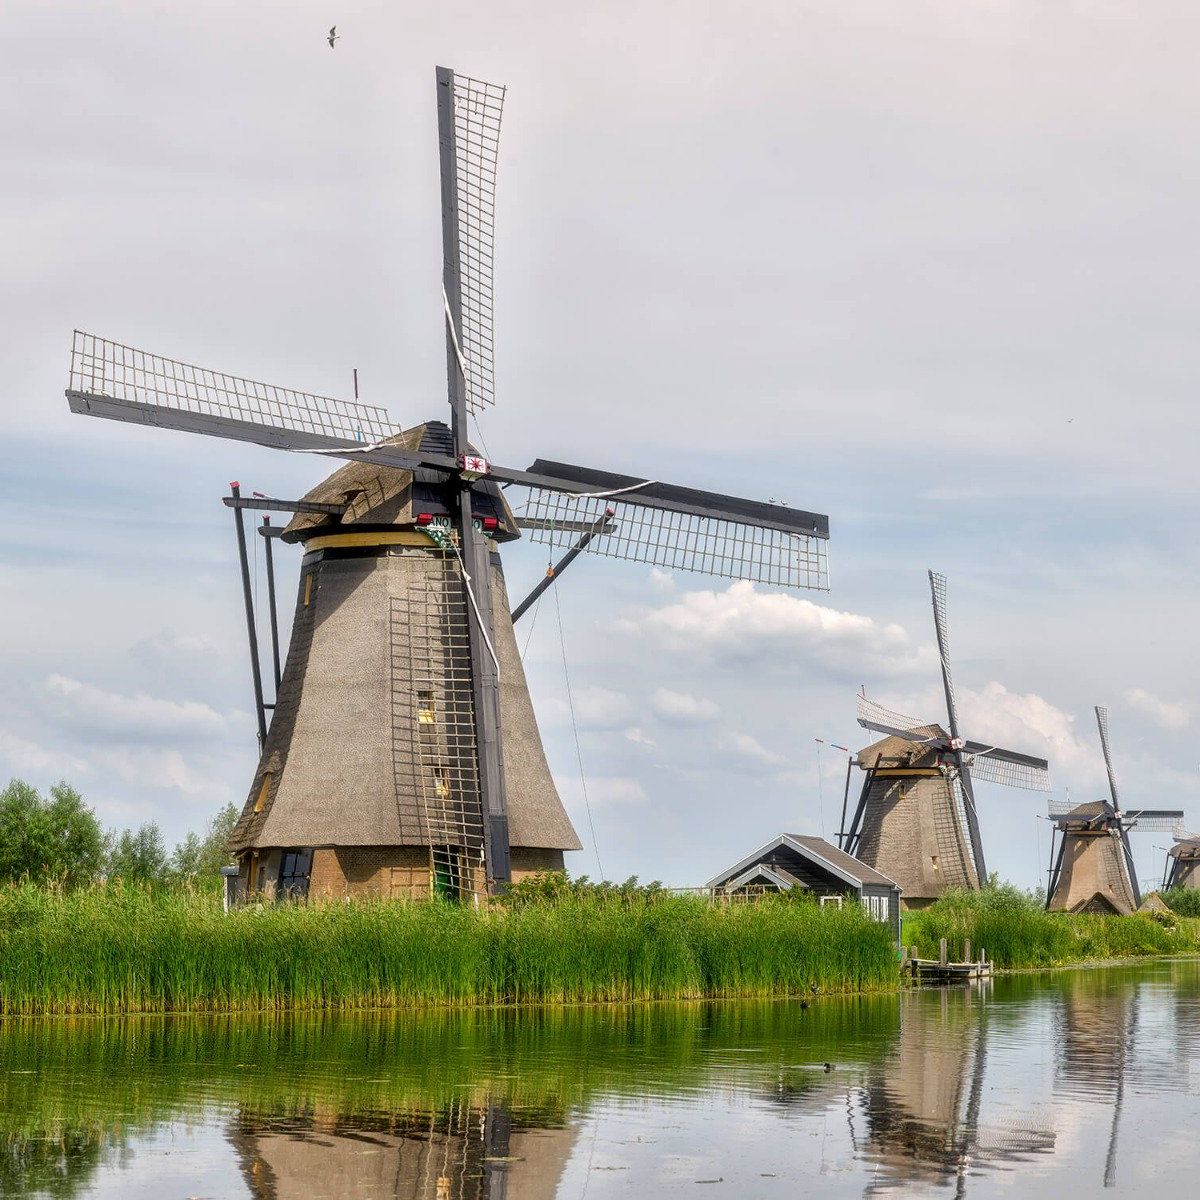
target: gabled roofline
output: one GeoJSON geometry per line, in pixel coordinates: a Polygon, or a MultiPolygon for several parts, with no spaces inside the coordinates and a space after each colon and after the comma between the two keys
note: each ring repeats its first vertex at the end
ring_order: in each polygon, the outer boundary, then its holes
{"type": "MultiPolygon", "coordinates": [[[[834,875],[855,887],[874,886],[863,879],[852,876],[808,846],[798,842],[786,833],[778,836],[707,883],[706,888],[716,888],[721,886],[732,877],[738,875],[754,864],[765,854],[786,844],[803,857],[810,857],[820,862],[834,875]]],[[[899,892],[899,885],[873,868],[871,869],[899,892]]]]}
{"type": "Polygon", "coordinates": [[[794,883],[782,877],[765,864],[755,863],[743,872],[729,880],[721,886],[724,891],[730,892],[757,876],[765,877],[783,890],[789,890],[795,886],[806,887],[801,882],[794,883]]]}

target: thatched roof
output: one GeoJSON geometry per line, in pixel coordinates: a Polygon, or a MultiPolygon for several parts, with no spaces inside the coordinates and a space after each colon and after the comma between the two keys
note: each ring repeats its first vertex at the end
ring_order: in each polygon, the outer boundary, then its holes
{"type": "MultiPolygon", "coordinates": [[[[231,841],[232,848],[310,846],[387,846],[443,844],[447,839],[427,825],[434,767],[414,752],[421,731],[415,723],[419,707],[405,666],[433,647],[444,654],[443,631],[416,614],[409,601],[444,579],[448,561],[433,550],[396,555],[320,559],[302,573],[291,644],[265,751],[231,841]],[[398,644],[396,610],[404,611],[409,626],[398,644]]],[[[494,565],[491,573],[510,840],[516,847],[573,850],[581,845],[555,789],[545,757],[511,623],[509,603],[500,566],[494,565]]],[[[448,567],[457,580],[457,564],[448,567]]]]}
{"type": "MultiPolygon", "coordinates": [[[[285,541],[296,542],[349,527],[357,529],[412,523],[416,512],[443,509],[445,483],[436,473],[407,471],[353,459],[306,493],[303,500],[325,504],[349,504],[349,508],[340,516],[322,513],[296,513],[281,535],[285,541]]],[[[447,456],[453,453],[450,429],[441,421],[429,421],[398,434],[382,443],[414,452],[420,450],[447,456]]],[[[500,520],[501,527],[494,536],[498,542],[519,537],[516,520],[498,486],[481,480],[471,488],[477,507],[500,520]]]]}
{"type": "MultiPolygon", "coordinates": [[[[865,769],[874,766],[877,760],[882,765],[913,765],[922,759],[935,753],[937,748],[928,744],[913,742],[894,735],[889,735],[859,751],[857,757],[859,765],[865,769]]],[[[930,724],[913,730],[914,735],[944,740],[948,738],[948,734],[937,724],[930,724]]]]}

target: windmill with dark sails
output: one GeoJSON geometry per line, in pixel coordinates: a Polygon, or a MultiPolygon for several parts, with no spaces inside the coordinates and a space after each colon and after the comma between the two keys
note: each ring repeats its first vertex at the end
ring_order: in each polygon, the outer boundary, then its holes
{"type": "Polygon", "coordinates": [[[866,774],[857,805],[847,825],[848,775],[840,847],[900,884],[906,907],[923,907],[951,888],[977,889],[987,882],[987,875],[973,780],[980,779],[1025,789],[1048,790],[1048,761],[962,736],[950,658],[945,577],[928,572],[947,715],[946,725],[909,718],[861,695],[857,699],[859,725],[887,736],[859,752],[856,762],[866,774]]]}
{"type": "Polygon", "coordinates": [[[1173,839],[1173,844],[1168,850],[1163,882],[1164,889],[1181,888],[1200,888],[1200,835],[1192,834],[1176,834],[1173,839]]]}
{"type": "Polygon", "coordinates": [[[1183,817],[1182,809],[1122,809],[1111,754],[1107,708],[1097,706],[1095,710],[1111,798],[1074,805],[1067,801],[1051,801],[1049,814],[1054,821],[1051,848],[1051,871],[1046,908],[1055,911],[1115,913],[1125,915],[1138,910],[1142,901],[1129,838],[1130,831],[1178,831],[1183,817]]]}
{"type": "Polygon", "coordinates": [[[238,856],[243,893],[465,895],[489,893],[525,872],[561,867],[563,851],[580,847],[550,776],[515,641],[509,604],[497,548],[527,533],[536,542],[568,548],[554,575],[581,551],[672,569],[798,588],[827,589],[827,516],[540,458],[524,470],[488,462],[468,440],[468,419],[493,403],[493,257],[495,188],[504,89],[439,67],[436,73],[443,249],[443,301],[450,423],[432,419],[402,430],[383,409],[244,380],[76,332],[67,398],[74,412],[348,461],[298,502],[230,495],[242,545],[244,599],[252,613],[241,520],[245,508],[292,513],[281,539],[304,546],[294,625],[272,707],[264,700],[253,620],[249,625],[262,755],[230,845],[238,856]],[[526,496],[519,520],[508,503],[514,493],[526,496]]]}

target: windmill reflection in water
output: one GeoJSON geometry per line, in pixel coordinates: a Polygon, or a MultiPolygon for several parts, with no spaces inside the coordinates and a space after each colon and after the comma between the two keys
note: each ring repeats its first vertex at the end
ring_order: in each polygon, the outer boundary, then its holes
{"type": "Polygon", "coordinates": [[[244,1109],[232,1122],[228,1132],[245,1183],[255,1200],[327,1200],[365,1197],[410,1200],[553,1200],[576,1141],[578,1131],[567,1123],[567,1112],[542,1112],[515,1117],[510,1107],[484,1096],[467,1098],[436,1110],[352,1115],[316,1109],[297,1115],[259,1115],[244,1109]]]}

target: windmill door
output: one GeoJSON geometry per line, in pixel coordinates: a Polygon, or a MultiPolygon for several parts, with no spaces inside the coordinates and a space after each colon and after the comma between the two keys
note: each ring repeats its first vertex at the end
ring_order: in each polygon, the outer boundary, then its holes
{"type": "Polygon", "coordinates": [[[433,868],[434,896],[442,900],[457,901],[461,894],[461,875],[460,848],[456,846],[435,847],[433,854],[433,868]]]}

